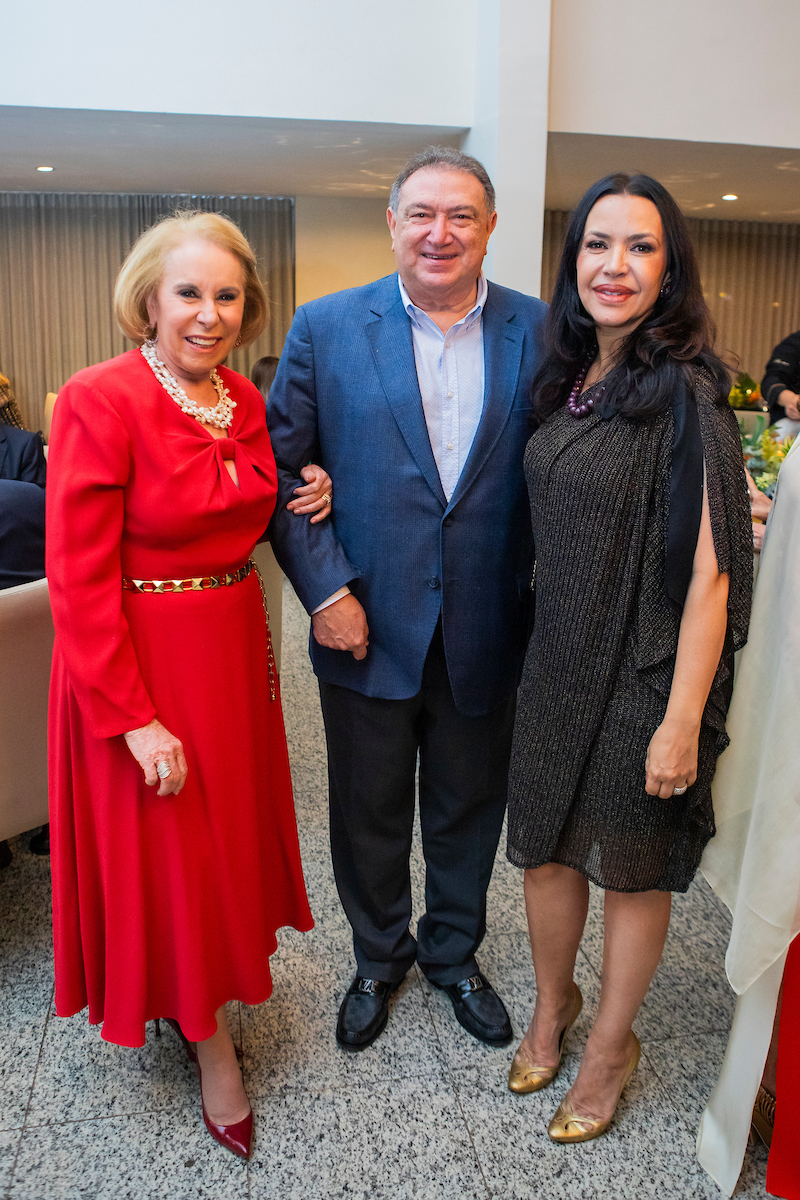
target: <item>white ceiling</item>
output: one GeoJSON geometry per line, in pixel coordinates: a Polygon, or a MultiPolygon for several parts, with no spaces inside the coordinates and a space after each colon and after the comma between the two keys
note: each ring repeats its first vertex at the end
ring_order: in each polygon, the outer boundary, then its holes
{"type": "Polygon", "coordinates": [[[119,191],[226,194],[385,196],[394,177],[407,158],[431,142],[458,145],[466,130],[453,127],[58,109],[0,106],[0,190],[43,191],[119,191]],[[51,174],[38,173],[40,164],[55,167],[51,174]]]}
{"type": "Polygon", "coordinates": [[[592,182],[612,172],[647,173],[659,179],[675,197],[686,216],[694,217],[800,223],[800,150],[779,148],[551,132],[548,141],[546,208],[569,211],[592,182]],[[722,195],[730,193],[738,196],[738,201],[723,202],[722,195]]]}
{"type": "MultiPolygon", "coordinates": [[[[391,181],[407,157],[431,142],[459,145],[467,130],[455,127],[35,108],[0,106],[0,191],[109,191],[386,197],[391,181]],[[56,167],[49,175],[35,171],[40,164],[56,167]]],[[[687,216],[800,223],[800,150],[552,132],[548,140],[546,207],[563,210],[571,208],[590,183],[613,170],[643,171],[657,177],[672,191],[687,216]],[[729,191],[739,196],[737,202],[723,202],[721,196],[729,191]]]]}

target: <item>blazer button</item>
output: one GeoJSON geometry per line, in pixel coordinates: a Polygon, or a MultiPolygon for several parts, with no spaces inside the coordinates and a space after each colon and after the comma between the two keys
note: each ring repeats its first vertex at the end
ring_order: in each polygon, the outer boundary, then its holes
{"type": "Polygon", "coordinates": [[[437,577],[433,577],[428,580],[428,584],[431,589],[436,589],[440,588],[440,581],[437,577]]]}
{"type": "Polygon", "coordinates": [[[451,516],[444,517],[443,524],[445,527],[449,527],[453,525],[455,519],[451,516]]]}

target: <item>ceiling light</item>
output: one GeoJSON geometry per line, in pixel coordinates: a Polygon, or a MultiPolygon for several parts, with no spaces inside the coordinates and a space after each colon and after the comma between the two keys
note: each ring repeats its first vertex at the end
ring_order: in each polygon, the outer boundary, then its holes
{"type": "Polygon", "coordinates": [[[738,196],[734,194],[727,194],[722,196],[723,201],[734,201],[738,199],[738,196]]]}
{"type": "Polygon", "coordinates": [[[47,173],[54,171],[54,167],[50,166],[39,166],[35,169],[40,172],[47,173]]]}

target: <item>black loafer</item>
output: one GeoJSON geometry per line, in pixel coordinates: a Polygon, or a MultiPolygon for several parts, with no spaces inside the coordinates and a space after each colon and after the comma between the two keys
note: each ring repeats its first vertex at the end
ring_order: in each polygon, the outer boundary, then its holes
{"type": "Polygon", "coordinates": [[[501,1046],[508,1044],[514,1035],[505,1006],[488,981],[482,974],[478,973],[450,985],[435,985],[446,992],[452,1001],[455,1015],[461,1026],[478,1039],[490,1045],[501,1046]]]}
{"type": "Polygon", "coordinates": [[[344,1048],[351,1050],[361,1050],[372,1044],[387,1026],[389,998],[399,987],[402,981],[386,982],[356,975],[340,1007],[336,1031],[337,1042],[344,1048]]]}

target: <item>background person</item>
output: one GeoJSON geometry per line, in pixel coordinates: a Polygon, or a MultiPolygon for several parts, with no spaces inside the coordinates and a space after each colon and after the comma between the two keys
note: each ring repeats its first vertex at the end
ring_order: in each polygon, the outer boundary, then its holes
{"type": "Polygon", "coordinates": [[[745,641],[752,579],[752,533],[738,426],[728,403],[729,375],[712,349],[713,333],[686,224],[674,200],[655,179],[617,174],[589,188],[571,216],[547,326],[548,356],[534,382],[535,431],[524,453],[537,562],[535,620],[520,687],[509,786],[508,858],[525,870],[524,885],[537,992],[533,1019],[512,1064],[508,1086],[525,1093],[546,1087],[556,1075],[566,1031],[580,1011],[581,998],[572,976],[587,914],[590,879],[605,890],[605,943],[599,1008],[575,1082],[549,1123],[549,1136],[559,1142],[584,1142],[605,1132],[640,1053],[632,1025],[660,959],[669,923],[671,892],[687,890],[714,825],[710,792],[717,756],[726,743],[725,726],[734,651],[745,641]]]}
{"type": "Polygon", "coordinates": [[[46,481],[46,462],[44,454],[44,445],[40,434],[5,423],[0,420],[0,478],[27,482],[44,489],[46,481]]]}
{"type": "Polygon", "coordinates": [[[770,423],[779,425],[779,436],[783,438],[797,435],[800,430],[800,330],[791,334],[775,347],[765,370],[765,374],[761,384],[761,392],[769,407],[770,423]]]}
{"type": "Polygon", "coordinates": [[[41,579],[45,574],[45,490],[36,484],[15,480],[0,478],[0,590],[41,579]]]}
{"type": "Polygon", "coordinates": [[[452,149],[432,147],[409,160],[392,187],[388,219],[399,274],[299,307],[270,394],[268,418],[284,496],[300,465],[314,458],[332,474],[336,487],[335,519],[315,527],[291,520],[279,505],[271,532],[275,552],[312,618],[311,658],[318,678],[328,747],[332,857],[339,895],[353,929],[356,974],[340,1008],[336,1038],[349,1049],[366,1048],[386,1026],[389,999],[415,961],[433,985],[446,989],[459,1022],[481,1041],[502,1045],[512,1037],[506,1009],[478,968],[475,955],[485,932],[486,894],[503,819],[515,693],[528,625],[532,552],[521,464],[545,307],[540,301],[486,282],[480,269],[496,219],[493,187],[481,163],[452,149]],[[417,753],[420,759],[420,813],[426,868],[426,910],[412,936],[410,865],[417,753]]]}
{"type": "MultiPolygon", "coordinates": [[[[0,373],[0,590],[34,581],[44,576],[46,462],[41,435],[23,428],[20,414],[8,379],[0,373]]],[[[46,826],[31,838],[30,847],[36,853],[49,853],[48,831],[46,826]]],[[[3,840],[0,844],[0,869],[9,865],[13,856],[7,842],[3,840]]]]}
{"type": "Polygon", "coordinates": [[[269,355],[259,358],[253,365],[251,369],[251,380],[260,391],[266,403],[268,401],[270,389],[276,373],[279,361],[278,357],[269,355]]]}
{"type": "MultiPolygon", "coordinates": [[[[273,514],[277,480],[261,397],[249,381],[220,365],[235,344],[254,340],[265,323],[266,301],[251,248],[233,223],[216,214],[181,212],[149,229],[135,244],[116,281],[115,314],[124,333],[142,346],[77,374],[62,388],[54,414],[47,521],[47,567],[56,635],[51,686],[50,785],[57,1013],[67,1016],[89,1006],[89,1021],[103,1023],[103,1038],[121,1045],[142,1046],[148,1019],[167,1017],[202,1071],[203,1115],[212,1137],[244,1158],[251,1152],[252,1115],[224,1015],[230,998],[257,1005],[272,992],[269,965],[277,927],[289,924],[306,931],[312,923],[302,878],[278,688],[259,580],[247,561],[273,514]]],[[[326,507],[309,484],[296,506],[314,512],[326,507]]]]}

